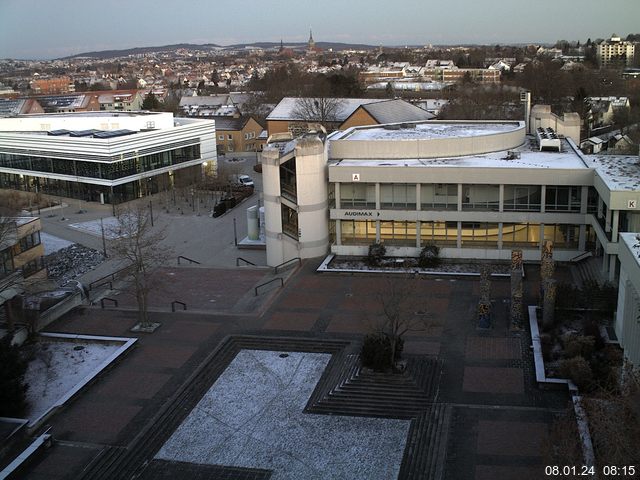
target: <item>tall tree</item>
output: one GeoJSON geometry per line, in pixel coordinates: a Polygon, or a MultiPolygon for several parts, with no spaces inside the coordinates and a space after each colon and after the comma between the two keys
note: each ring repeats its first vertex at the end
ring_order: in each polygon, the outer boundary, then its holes
{"type": "Polygon", "coordinates": [[[156,110],[160,107],[160,103],[156,96],[150,91],[145,97],[142,104],[142,109],[144,110],[148,110],[152,111],[156,110]]]}
{"type": "Polygon", "coordinates": [[[154,228],[150,210],[144,204],[136,203],[131,203],[118,209],[116,213],[116,224],[114,228],[110,229],[112,236],[116,238],[111,242],[111,256],[128,265],[127,276],[133,284],[138,310],[138,318],[140,326],[144,328],[150,325],[148,313],[148,296],[154,285],[153,278],[155,271],[160,267],[165,264],[172,253],[172,249],[164,245],[165,233],[163,229],[158,227],[154,228]]]}
{"type": "Polygon", "coordinates": [[[329,132],[332,123],[336,123],[343,104],[343,100],[338,98],[330,97],[301,97],[296,100],[296,103],[292,113],[297,118],[304,121],[319,123],[325,127],[329,132]]]}

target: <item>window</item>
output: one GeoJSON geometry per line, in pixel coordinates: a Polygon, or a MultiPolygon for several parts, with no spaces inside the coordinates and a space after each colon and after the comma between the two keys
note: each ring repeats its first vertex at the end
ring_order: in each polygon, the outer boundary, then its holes
{"type": "Polygon", "coordinates": [[[458,196],[458,184],[423,184],[421,187],[421,208],[424,210],[457,210],[458,196]]]}
{"type": "Polygon", "coordinates": [[[23,252],[32,248],[40,244],[41,243],[40,238],[40,233],[41,232],[37,231],[24,237],[20,239],[19,243],[20,249],[23,252]]]}
{"type": "Polygon", "coordinates": [[[286,205],[282,204],[281,206],[282,220],[282,229],[285,234],[297,240],[299,236],[298,225],[298,215],[296,211],[286,205]]]}
{"type": "Polygon", "coordinates": [[[229,141],[233,140],[233,138],[232,134],[228,134],[227,137],[227,138],[229,141]]]}
{"type": "Polygon", "coordinates": [[[245,140],[248,140],[250,138],[248,133],[245,133],[244,136],[245,140]]]}
{"type": "Polygon", "coordinates": [[[546,190],[545,211],[564,211],[579,212],[580,210],[581,198],[581,187],[571,186],[547,186],[546,190]]]}
{"type": "Polygon", "coordinates": [[[294,202],[297,202],[296,169],[296,160],[295,157],[281,164],[280,169],[280,183],[281,195],[294,202]]]}
{"type": "Polygon", "coordinates": [[[499,211],[499,185],[463,185],[462,208],[464,210],[480,210],[499,211]]]}
{"type": "Polygon", "coordinates": [[[498,242],[499,225],[496,223],[488,223],[462,222],[461,227],[462,243],[462,247],[467,247],[480,246],[497,248],[498,242]]]}
{"type": "Polygon", "coordinates": [[[376,207],[375,194],[375,184],[367,183],[344,183],[340,185],[340,200],[341,208],[345,209],[352,208],[369,208],[373,209],[376,207]]]}
{"type": "Polygon", "coordinates": [[[505,185],[504,190],[504,211],[541,211],[541,186],[511,185],[505,185]]]}
{"type": "Polygon", "coordinates": [[[218,140],[223,141],[224,139],[224,135],[218,135],[218,140]]]}
{"type": "Polygon", "coordinates": [[[341,245],[365,245],[374,243],[376,239],[376,221],[341,220],[341,245]]]}
{"type": "Polygon", "coordinates": [[[544,239],[553,241],[555,248],[562,249],[578,249],[579,229],[579,225],[568,225],[564,224],[552,225],[544,224],[544,239]]]}
{"type": "Polygon", "coordinates": [[[524,223],[504,223],[502,227],[502,241],[504,250],[513,247],[519,247],[538,248],[540,244],[540,224],[524,223]]]}
{"type": "Polygon", "coordinates": [[[420,222],[420,228],[421,246],[430,243],[440,246],[457,246],[457,222],[420,222]]]}
{"type": "Polygon", "coordinates": [[[11,248],[8,248],[0,252],[0,275],[8,274],[12,272],[14,268],[13,263],[11,252],[11,248]]]}
{"type": "Polygon", "coordinates": [[[391,209],[416,210],[416,188],[415,184],[383,184],[380,186],[381,208],[386,209],[391,209]]]}

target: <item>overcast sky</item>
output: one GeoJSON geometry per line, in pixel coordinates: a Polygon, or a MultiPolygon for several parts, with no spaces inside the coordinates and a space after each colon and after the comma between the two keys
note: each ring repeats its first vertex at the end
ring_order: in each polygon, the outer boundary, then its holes
{"type": "Polygon", "coordinates": [[[640,33],[640,0],[272,0],[223,1],[219,0],[191,0],[187,2],[159,0],[0,0],[0,58],[53,58],[89,51],[184,43],[206,43],[227,44],[262,41],[306,42],[310,25],[316,41],[332,41],[386,45],[533,43],[549,43],[561,39],[584,41],[588,38],[608,38],[613,32],[625,37],[628,33],[640,33]]]}

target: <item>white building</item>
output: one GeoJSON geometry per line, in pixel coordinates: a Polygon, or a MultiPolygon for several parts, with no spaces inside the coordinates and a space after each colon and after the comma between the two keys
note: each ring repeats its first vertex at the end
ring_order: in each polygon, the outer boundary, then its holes
{"type": "Polygon", "coordinates": [[[596,58],[601,67],[608,67],[614,65],[622,65],[631,66],[633,62],[635,51],[635,44],[632,42],[622,41],[620,37],[614,34],[613,34],[611,38],[598,44],[596,50],[596,58]]]}
{"type": "Polygon", "coordinates": [[[0,119],[0,188],[9,188],[104,202],[120,202],[165,189],[175,184],[186,185],[200,178],[203,162],[210,163],[209,168],[216,168],[216,139],[214,121],[179,118],[173,118],[172,113],[130,112],[83,112],[77,113],[26,115],[0,119]]]}
{"type": "Polygon", "coordinates": [[[569,132],[573,132],[572,117],[561,119],[543,115],[547,110],[533,107],[528,133],[524,122],[504,121],[432,121],[351,128],[326,137],[321,133],[313,133],[296,140],[268,145],[263,152],[263,172],[268,264],[275,265],[295,257],[308,258],[331,252],[341,255],[366,255],[370,244],[383,241],[390,256],[417,256],[423,246],[431,242],[441,247],[441,255],[448,258],[509,259],[512,248],[522,249],[525,260],[538,261],[544,240],[554,241],[556,259],[566,261],[591,250],[602,256],[602,268],[613,281],[617,274],[618,232],[623,231],[640,231],[640,167],[636,157],[584,156],[570,138],[550,130],[547,124],[553,121],[569,132]]]}
{"type": "Polygon", "coordinates": [[[625,355],[636,367],[640,367],[640,246],[640,239],[638,235],[633,233],[622,233],[621,237],[619,257],[621,265],[615,328],[616,335],[621,345],[624,349],[625,355]]]}

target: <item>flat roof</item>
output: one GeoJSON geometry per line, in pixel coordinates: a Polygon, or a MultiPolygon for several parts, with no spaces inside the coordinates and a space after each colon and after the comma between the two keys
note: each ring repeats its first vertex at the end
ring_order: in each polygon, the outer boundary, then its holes
{"type": "Polygon", "coordinates": [[[498,168],[576,169],[585,169],[589,168],[582,160],[581,156],[577,154],[567,140],[562,139],[562,151],[540,151],[533,137],[527,136],[527,140],[524,144],[517,148],[482,154],[455,157],[392,159],[347,159],[335,160],[329,163],[330,166],[347,167],[399,167],[403,166],[414,167],[421,167],[498,168]],[[515,152],[519,153],[519,158],[509,158],[509,152],[515,152]]]}
{"type": "Polygon", "coordinates": [[[469,137],[509,132],[522,128],[524,123],[515,121],[507,122],[449,122],[429,121],[424,123],[396,124],[372,127],[358,127],[345,131],[343,135],[332,137],[332,140],[364,140],[368,141],[375,140],[426,140],[444,138],[454,138],[469,137]]]}
{"type": "Polygon", "coordinates": [[[591,167],[595,169],[600,177],[611,191],[635,191],[640,190],[640,157],[637,155],[599,155],[584,155],[585,162],[591,167]]]}

